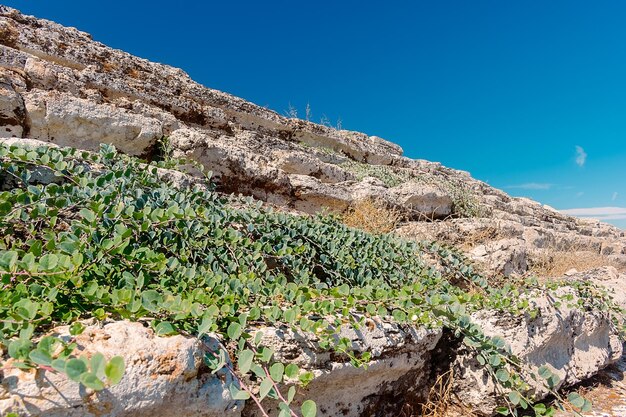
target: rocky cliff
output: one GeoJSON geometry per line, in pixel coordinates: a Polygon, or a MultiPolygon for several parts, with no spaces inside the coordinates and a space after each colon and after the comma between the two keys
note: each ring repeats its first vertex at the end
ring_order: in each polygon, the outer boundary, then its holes
{"type": "MultiPolygon", "coordinates": [[[[570,217],[528,199],[514,198],[460,171],[431,162],[403,157],[401,147],[381,138],[288,118],[239,98],[199,85],[181,70],[142,59],[96,42],[88,34],[0,6],[0,137],[26,139],[94,151],[103,143],[112,144],[123,153],[154,162],[168,157],[193,159],[211,171],[219,192],[246,194],[285,211],[313,214],[325,209],[338,214],[349,212],[361,201],[375,201],[399,217],[396,234],[412,239],[443,242],[459,249],[486,275],[492,277],[569,274],[620,288],[624,281],[619,271],[626,266],[626,239],[623,231],[604,223],[570,217]],[[584,270],[607,265],[612,267],[588,272],[584,270]]],[[[169,373],[138,366],[124,385],[95,399],[76,388],[43,387],[39,378],[25,380],[7,372],[0,379],[0,409],[20,408],[34,415],[170,415],[172,408],[185,415],[249,415],[251,408],[229,398],[220,380],[202,370],[198,342],[179,336],[162,340],[135,324],[120,322],[94,328],[86,346],[107,334],[106,353],[127,355],[127,360],[139,363],[148,352],[164,367],[176,370],[169,373]],[[150,380],[152,393],[138,401],[136,390],[150,380]]],[[[383,321],[367,333],[345,331],[354,345],[375,353],[368,370],[357,369],[340,359],[312,352],[304,341],[285,332],[276,332],[276,351],[285,351],[319,375],[308,392],[321,404],[322,415],[391,415],[387,404],[403,398],[424,399],[437,371],[432,363],[442,350],[460,371],[456,392],[462,403],[487,416],[497,404],[486,392],[492,389],[463,350],[451,352],[445,331],[399,327],[383,321]]],[[[492,333],[505,336],[516,353],[534,364],[551,363],[560,373],[563,386],[579,383],[620,358],[622,346],[607,317],[591,312],[555,308],[548,300],[542,300],[540,317],[511,321],[483,312],[474,318],[492,333]]]]}

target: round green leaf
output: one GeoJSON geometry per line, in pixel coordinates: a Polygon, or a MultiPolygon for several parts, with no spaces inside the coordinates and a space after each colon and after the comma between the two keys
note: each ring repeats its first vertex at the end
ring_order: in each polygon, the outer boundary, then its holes
{"type": "Polygon", "coordinates": [[[499,381],[504,383],[508,381],[509,381],[510,376],[509,372],[504,369],[500,369],[496,372],[496,376],[499,381]]]}
{"type": "Polygon", "coordinates": [[[91,373],[95,374],[98,378],[102,378],[106,376],[105,375],[106,359],[102,353],[98,352],[93,354],[89,361],[90,365],[90,369],[91,373]]]}
{"type": "Polygon", "coordinates": [[[250,394],[247,391],[241,390],[234,384],[229,385],[229,391],[231,395],[231,398],[235,400],[246,400],[250,398],[250,394]]]}
{"type": "Polygon", "coordinates": [[[83,361],[79,359],[74,358],[67,361],[65,367],[65,371],[69,378],[75,381],[79,382],[80,378],[83,373],[87,372],[87,366],[83,361]]]}
{"type": "Polygon", "coordinates": [[[270,378],[266,378],[261,382],[260,387],[259,395],[261,399],[265,398],[270,392],[271,391],[273,387],[273,383],[271,379],[270,378]]]}
{"type": "Polygon", "coordinates": [[[311,400],[308,400],[304,401],[301,407],[302,416],[305,417],[315,417],[317,412],[317,410],[316,403],[311,400]]]}
{"type": "Polygon", "coordinates": [[[296,392],[296,388],[293,386],[291,386],[288,391],[287,398],[287,403],[290,404],[293,400],[295,396],[296,392]]]}
{"type": "Polygon", "coordinates": [[[125,370],[125,366],[124,359],[120,356],[115,356],[109,361],[105,367],[105,374],[110,384],[114,385],[118,384],[121,380],[124,374],[125,370]]]}
{"type": "Polygon", "coordinates": [[[29,356],[30,360],[39,365],[50,366],[52,362],[52,358],[50,354],[48,352],[40,350],[41,349],[35,349],[29,353],[29,356]]]}
{"type": "Polygon", "coordinates": [[[248,349],[241,351],[238,355],[238,364],[239,370],[243,375],[249,372],[252,365],[254,356],[254,352],[248,349]]]}
{"type": "Polygon", "coordinates": [[[577,393],[573,392],[567,395],[567,397],[569,402],[575,407],[579,409],[582,409],[585,404],[585,399],[577,393]]]}
{"type": "Polygon", "coordinates": [[[235,340],[239,338],[241,336],[242,330],[240,323],[236,322],[231,322],[228,327],[227,330],[227,334],[230,339],[235,340]]]}
{"type": "Polygon", "coordinates": [[[552,372],[551,371],[547,366],[543,365],[538,368],[538,372],[540,376],[544,379],[547,379],[551,377],[552,376],[552,372]]]}
{"type": "Polygon", "coordinates": [[[288,364],[285,368],[285,375],[289,378],[295,378],[298,376],[299,372],[299,368],[297,365],[293,364],[288,364]]]}
{"type": "Polygon", "coordinates": [[[160,322],[155,326],[155,330],[156,334],[160,336],[171,335],[177,334],[177,332],[175,328],[172,323],[165,321],[161,322],[160,322]]]}
{"type": "Polygon", "coordinates": [[[510,401],[513,405],[517,405],[520,404],[521,398],[522,400],[520,393],[516,391],[511,391],[508,395],[510,401]]]}
{"type": "Polygon", "coordinates": [[[285,368],[283,364],[278,362],[273,364],[272,364],[269,370],[272,380],[278,383],[282,381],[283,376],[285,368]]]}
{"type": "Polygon", "coordinates": [[[54,269],[55,269],[58,263],[58,256],[54,254],[47,254],[42,257],[41,258],[39,262],[39,268],[44,271],[50,271],[54,269]]]}
{"type": "Polygon", "coordinates": [[[94,374],[90,372],[81,374],[80,381],[85,387],[98,391],[104,389],[104,385],[102,381],[94,374]]]}

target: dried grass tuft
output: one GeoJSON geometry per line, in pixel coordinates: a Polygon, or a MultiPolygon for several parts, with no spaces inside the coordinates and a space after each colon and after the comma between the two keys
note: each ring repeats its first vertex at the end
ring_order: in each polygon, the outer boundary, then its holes
{"type": "Polygon", "coordinates": [[[620,265],[608,256],[603,254],[599,251],[591,250],[587,247],[579,246],[571,246],[567,248],[551,246],[533,252],[529,258],[529,274],[541,277],[561,277],[567,272],[573,269],[579,272],[583,272],[597,268],[607,266],[615,266],[618,270],[623,268],[620,265]]]}
{"type": "Polygon", "coordinates": [[[401,219],[401,215],[399,211],[389,207],[385,202],[369,198],[355,202],[342,217],[344,222],[347,226],[357,228],[371,233],[380,234],[392,232],[398,225],[401,219]]]}
{"type": "Polygon", "coordinates": [[[474,417],[474,413],[466,407],[463,407],[452,401],[452,388],[454,384],[454,369],[450,370],[438,376],[434,384],[430,389],[426,402],[416,407],[408,403],[404,405],[398,417],[474,417]],[[421,412],[416,411],[420,408],[421,412]]]}

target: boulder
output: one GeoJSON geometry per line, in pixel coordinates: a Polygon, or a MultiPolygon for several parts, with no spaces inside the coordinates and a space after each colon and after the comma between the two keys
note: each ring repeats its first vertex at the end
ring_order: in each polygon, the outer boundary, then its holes
{"type": "Polygon", "coordinates": [[[499,275],[509,276],[513,274],[522,274],[526,273],[528,269],[527,246],[522,239],[502,239],[477,246],[469,252],[471,259],[478,262],[487,270],[492,274],[499,275]]]}
{"type": "Polygon", "coordinates": [[[140,115],[124,109],[107,104],[99,104],[91,100],[78,98],[65,93],[36,91],[23,94],[28,117],[30,138],[53,142],[62,146],[68,146],[92,150],[98,149],[100,143],[109,143],[114,145],[123,152],[136,156],[146,154],[164,134],[160,121],[140,115]]]}
{"type": "MultiPolygon", "coordinates": [[[[294,333],[288,329],[263,328],[263,343],[276,351],[276,358],[295,363],[301,368],[314,373],[315,379],[304,389],[299,389],[293,404],[298,405],[308,398],[315,401],[320,415],[331,417],[351,417],[377,415],[397,415],[406,403],[424,401],[428,394],[433,366],[433,354],[442,334],[440,330],[431,330],[370,320],[368,327],[358,330],[344,326],[338,330],[337,337],[349,338],[356,353],[371,352],[372,358],[366,367],[353,367],[347,357],[317,350],[314,336],[294,333]]],[[[248,403],[244,411],[245,416],[261,416],[260,410],[252,403],[248,403]]],[[[275,402],[265,400],[264,405],[272,417],[279,414],[275,402]]]]}
{"type": "Polygon", "coordinates": [[[395,205],[413,214],[411,217],[417,220],[429,220],[445,218],[453,214],[453,202],[451,196],[440,188],[429,185],[409,182],[390,189],[387,199],[395,205]]]}
{"type": "MultiPolygon", "coordinates": [[[[606,313],[599,311],[591,311],[575,306],[578,300],[573,289],[563,287],[558,290],[558,297],[538,296],[532,300],[539,312],[536,318],[528,316],[516,317],[490,311],[482,311],[474,314],[472,318],[484,331],[486,335],[503,337],[510,346],[513,354],[522,359],[525,364],[523,371],[527,382],[539,400],[549,394],[540,377],[536,381],[532,379],[531,374],[537,375],[538,366],[546,365],[561,379],[556,388],[574,385],[590,377],[605,367],[618,361],[622,355],[623,349],[617,330],[606,313]],[[567,296],[572,296],[571,301],[567,301],[567,296]]],[[[472,354],[460,352],[456,359],[454,366],[457,371],[455,374],[454,391],[461,404],[469,407],[481,416],[492,416],[497,406],[502,404],[502,392],[497,389],[492,378],[476,360],[472,354]]]]}
{"type": "MultiPolygon", "coordinates": [[[[0,380],[0,416],[14,411],[21,415],[48,417],[131,416],[167,417],[173,415],[195,417],[239,416],[243,404],[230,398],[228,387],[233,381],[231,375],[223,369],[214,375],[203,363],[204,347],[200,340],[181,336],[163,337],[154,336],[153,331],[136,322],[119,321],[106,324],[102,326],[90,325],[76,339],[78,354],[90,355],[99,351],[109,358],[120,355],[125,359],[126,372],[120,384],[98,391],[92,391],[68,379],[65,375],[42,370],[26,372],[11,366],[11,360],[7,362],[0,380]]],[[[60,326],[51,333],[69,339],[69,328],[60,326]]],[[[215,349],[219,344],[214,338],[207,342],[215,349]]]]}

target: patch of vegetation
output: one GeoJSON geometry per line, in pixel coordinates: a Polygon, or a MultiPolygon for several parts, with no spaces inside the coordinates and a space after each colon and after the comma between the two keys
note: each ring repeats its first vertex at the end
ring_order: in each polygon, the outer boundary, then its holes
{"type": "Polygon", "coordinates": [[[390,188],[409,182],[413,182],[435,186],[446,192],[452,200],[453,204],[452,209],[455,217],[481,217],[486,214],[477,197],[462,184],[455,183],[448,179],[426,175],[416,175],[409,170],[394,168],[390,166],[382,165],[373,165],[350,160],[340,164],[345,170],[354,174],[359,181],[366,177],[373,177],[382,181],[384,185],[390,188]]]}
{"type": "Polygon", "coordinates": [[[484,207],[480,203],[476,195],[461,184],[455,184],[449,181],[442,182],[442,186],[451,197],[453,204],[452,210],[455,216],[464,218],[483,217],[487,214],[484,207]]]}
{"type": "Polygon", "coordinates": [[[300,141],[299,144],[302,147],[306,149],[310,149],[321,154],[331,156],[336,156],[345,157],[340,153],[329,147],[321,146],[314,146],[303,141],[300,141]]]}
{"type": "MultiPolygon", "coordinates": [[[[71,324],[73,334],[80,334],[82,318],[148,320],[158,335],[182,333],[200,336],[215,332],[233,351],[207,349],[206,362],[212,370],[226,368],[237,380],[229,390],[233,399],[252,399],[264,412],[261,400],[268,396],[280,402],[280,417],[296,416],[292,402],[296,387],[280,388],[285,380],[307,384],[314,376],[294,364],[276,362],[271,349],[261,344],[261,333],[250,330],[264,326],[289,326],[299,332],[315,335],[319,349],[333,350],[358,366],[367,366],[371,353],[353,353],[349,339],[335,339],[337,326],[365,327],[367,318],[377,316],[406,325],[449,328],[474,352],[479,363],[508,395],[509,400],[498,412],[518,415],[517,407],[533,408],[536,415],[550,415],[552,408],[536,404],[520,371],[523,365],[501,337],[487,337],[469,316],[472,312],[486,308],[516,314],[536,314],[531,295],[544,288],[533,282],[527,286],[494,288],[453,250],[433,243],[415,243],[384,234],[374,235],[344,226],[335,218],[292,216],[263,209],[258,203],[232,204],[213,191],[209,184],[180,185],[160,176],[157,167],[117,153],[113,147],[104,145],[98,154],[50,147],[27,148],[0,144],[0,176],[14,178],[16,186],[0,195],[0,346],[11,356],[10,365],[64,373],[95,391],[120,381],[124,367],[119,358],[73,357],[73,345],[42,334],[57,324],[71,324]],[[439,258],[443,267],[440,272],[427,267],[420,256],[425,253],[439,258]],[[33,180],[38,172],[57,181],[41,185],[33,180]]],[[[580,283],[580,306],[612,312],[610,299],[586,296],[590,284],[580,283]]],[[[560,401],[564,401],[553,388],[557,378],[546,367],[539,375],[560,401]]],[[[298,408],[303,417],[315,417],[317,405],[308,399],[298,408]]],[[[584,399],[574,398],[569,401],[583,411],[589,406],[584,399]]]]}
{"type": "Polygon", "coordinates": [[[606,266],[612,266],[623,272],[624,267],[609,256],[601,253],[601,251],[581,244],[575,244],[563,245],[549,244],[544,247],[531,252],[529,258],[529,273],[539,276],[546,277],[558,277],[562,276],[567,272],[574,269],[579,272],[583,272],[606,266]]]}
{"type": "Polygon", "coordinates": [[[343,163],[341,165],[345,170],[354,174],[359,181],[366,177],[373,177],[380,180],[388,187],[395,187],[411,180],[414,177],[408,172],[395,170],[389,166],[383,165],[372,165],[351,160],[343,163]]]}

